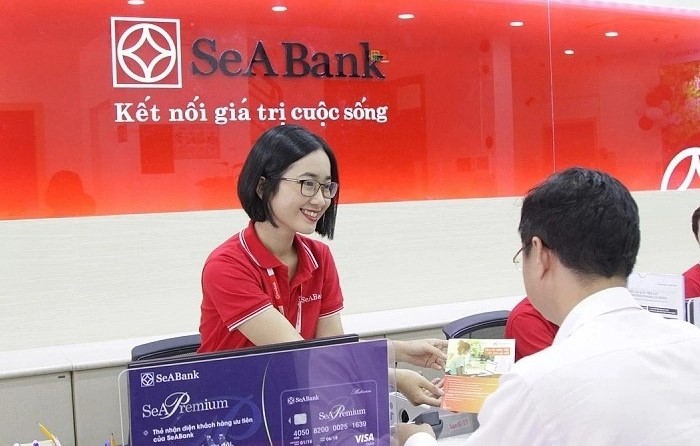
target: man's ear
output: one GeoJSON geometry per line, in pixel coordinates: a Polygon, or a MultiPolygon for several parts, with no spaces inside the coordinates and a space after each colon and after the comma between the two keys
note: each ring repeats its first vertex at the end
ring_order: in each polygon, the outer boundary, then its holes
{"type": "Polygon", "coordinates": [[[256,193],[260,199],[262,199],[263,191],[262,193],[262,188],[266,180],[266,178],[262,176],[261,176],[258,181],[256,188],[256,193]]]}
{"type": "Polygon", "coordinates": [[[552,267],[553,253],[550,249],[546,247],[544,243],[537,235],[532,238],[532,245],[530,254],[535,256],[534,262],[538,269],[539,275],[542,276],[552,267]]]}

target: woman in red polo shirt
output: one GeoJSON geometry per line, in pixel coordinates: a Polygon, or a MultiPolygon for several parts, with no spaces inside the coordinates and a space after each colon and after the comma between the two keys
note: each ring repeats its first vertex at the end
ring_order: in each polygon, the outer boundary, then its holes
{"type": "MultiPolygon", "coordinates": [[[[242,168],[238,181],[238,196],[250,220],[248,226],[216,248],[208,257],[203,268],[200,331],[202,342],[198,352],[208,352],[344,334],[339,311],[343,309],[343,297],[334,260],[327,245],[302,235],[316,233],[333,239],[339,188],[338,166],[333,152],[323,139],[300,126],[285,125],[275,127],[263,133],[253,146],[242,168]]],[[[444,367],[446,340],[423,340],[409,342],[395,341],[391,343],[396,360],[437,369],[444,367]]],[[[398,387],[412,402],[438,405],[441,389],[414,371],[399,369],[397,373],[398,387]]]]}
{"type": "Polygon", "coordinates": [[[338,170],[335,157],[325,141],[302,127],[287,125],[274,127],[263,134],[254,145],[243,166],[238,181],[238,196],[250,220],[249,225],[214,250],[207,259],[202,274],[203,301],[201,307],[200,332],[202,336],[200,353],[343,334],[340,313],[344,304],[334,260],[327,245],[302,235],[316,232],[332,240],[338,200],[338,170]]]}

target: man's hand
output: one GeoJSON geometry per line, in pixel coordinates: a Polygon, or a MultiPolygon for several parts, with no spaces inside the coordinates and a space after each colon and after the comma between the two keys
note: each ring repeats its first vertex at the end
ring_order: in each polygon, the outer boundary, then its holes
{"type": "Polygon", "coordinates": [[[405,445],[408,439],[415,434],[420,432],[428,434],[430,437],[421,442],[411,443],[412,444],[421,445],[425,444],[430,445],[436,444],[435,435],[432,427],[428,424],[400,423],[397,426],[397,436],[399,441],[399,445],[401,446],[405,445]]]}
{"type": "Polygon", "coordinates": [[[426,404],[435,407],[439,407],[441,402],[441,397],[443,393],[440,380],[430,381],[415,371],[406,369],[395,369],[396,376],[397,390],[401,393],[414,405],[426,404]]]}

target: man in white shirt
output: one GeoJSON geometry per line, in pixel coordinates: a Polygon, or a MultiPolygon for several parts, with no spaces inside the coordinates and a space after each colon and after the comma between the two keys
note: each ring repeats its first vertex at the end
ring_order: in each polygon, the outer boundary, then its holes
{"type": "MultiPolygon", "coordinates": [[[[666,319],[641,309],[624,286],[635,263],[640,241],[638,208],[628,190],[617,180],[602,172],[574,167],[554,175],[528,193],[523,202],[519,231],[523,245],[512,261],[522,255],[523,278],[527,294],[533,304],[546,318],[560,327],[551,347],[517,362],[512,369],[501,377],[499,388],[486,401],[479,415],[480,427],[465,441],[464,445],[615,445],[651,445],[680,446],[700,444],[700,329],[685,322],[666,319]]],[[[406,446],[435,444],[434,435],[424,426],[406,427],[400,434],[406,446]]]]}

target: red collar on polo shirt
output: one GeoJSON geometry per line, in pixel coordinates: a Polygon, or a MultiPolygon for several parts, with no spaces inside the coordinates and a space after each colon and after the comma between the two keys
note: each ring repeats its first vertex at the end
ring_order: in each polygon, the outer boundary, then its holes
{"type": "MultiPolygon", "coordinates": [[[[253,221],[250,221],[247,227],[239,233],[239,238],[241,247],[248,255],[255,264],[264,270],[268,268],[276,268],[283,265],[281,261],[270,252],[263,244],[259,238],[255,230],[253,221]]],[[[309,278],[312,272],[319,267],[318,262],[303,236],[296,234],[293,243],[298,253],[298,262],[297,273],[291,286],[293,287],[309,278]],[[305,252],[305,256],[300,254],[305,252]]]]}

